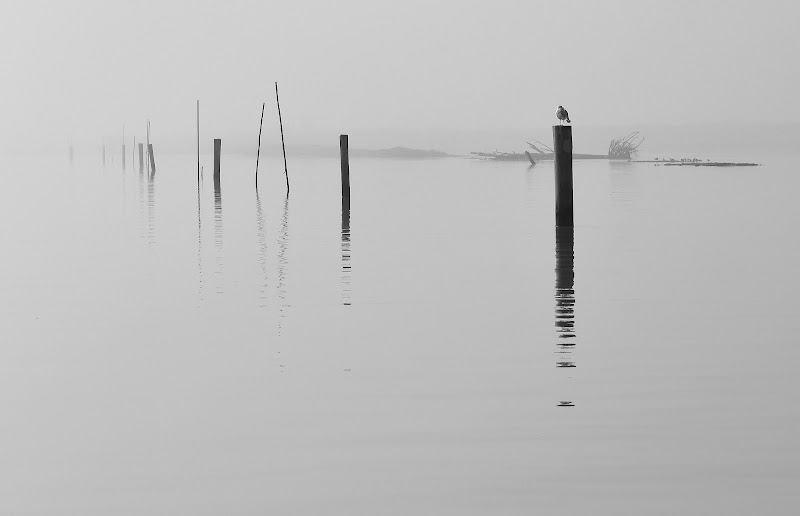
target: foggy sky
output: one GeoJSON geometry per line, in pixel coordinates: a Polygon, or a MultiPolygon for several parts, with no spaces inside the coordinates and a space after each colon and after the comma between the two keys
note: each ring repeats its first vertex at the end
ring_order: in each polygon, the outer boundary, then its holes
{"type": "Polygon", "coordinates": [[[277,134],[273,81],[280,82],[284,126],[294,142],[316,143],[338,133],[355,131],[474,130],[545,128],[556,122],[553,113],[558,103],[568,107],[574,125],[619,126],[740,121],[800,123],[800,79],[795,54],[800,42],[795,25],[800,9],[790,2],[656,2],[412,1],[394,2],[341,0],[336,2],[212,2],[192,1],[124,2],[94,1],[4,2],[0,10],[0,62],[3,70],[0,135],[3,149],[120,141],[123,123],[129,136],[143,137],[146,118],[152,121],[154,139],[192,148],[195,136],[195,99],[201,99],[203,142],[213,137],[246,139],[256,131],[262,102],[267,101],[265,137],[270,142],[277,134]]]}

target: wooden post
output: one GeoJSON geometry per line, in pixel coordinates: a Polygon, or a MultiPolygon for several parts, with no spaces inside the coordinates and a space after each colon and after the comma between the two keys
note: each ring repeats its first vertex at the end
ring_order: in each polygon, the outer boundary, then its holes
{"type": "Polygon", "coordinates": [[[148,144],[148,151],[150,163],[150,175],[153,176],[155,175],[156,169],[155,163],[154,159],[153,146],[152,144],[148,144]]]}
{"type": "Polygon", "coordinates": [[[197,139],[197,177],[198,191],[199,189],[201,168],[200,170],[200,130],[199,123],[200,125],[199,103],[199,99],[197,99],[196,104],[196,109],[197,135],[196,133],[197,139]]]}
{"type": "Polygon", "coordinates": [[[143,172],[144,164],[144,144],[139,142],[138,147],[139,171],[140,173],[143,172]]]}
{"type": "Polygon", "coordinates": [[[122,148],[122,168],[124,172],[126,168],[126,147],[123,143],[122,148]]]}
{"type": "Polygon", "coordinates": [[[213,175],[214,187],[215,191],[220,191],[220,166],[221,144],[221,139],[214,139],[214,168],[213,175]]]}
{"type": "Polygon", "coordinates": [[[348,135],[340,135],[340,146],[341,168],[341,176],[342,198],[344,201],[346,198],[349,208],[350,192],[349,163],[349,154],[348,135]]]}
{"type": "Polygon", "coordinates": [[[572,126],[553,126],[555,182],[555,200],[556,226],[574,226],[573,207],[573,189],[572,156],[573,145],[572,138],[572,126]]]}
{"type": "Polygon", "coordinates": [[[276,96],[276,100],[279,117],[280,128],[281,132],[281,138],[283,153],[284,162],[285,168],[285,172],[287,188],[287,196],[289,191],[288,169],[286,157],[284,138],[281,113],[280,107],[278,89],[278,85],[275,81],[276,96]]]}
{"type": "Polygon", "coordinates": [[[257,158],[255,172],[255,182],[256,190],[258,185],[257,178],[258,172],[258,168],[260,153],[260,149],[261,137],[263,122],[263,118],[265,106],[265,103],[262,103],[262,108],[261,119],[259,128],[258,143],[257,154],[257,158]]]}

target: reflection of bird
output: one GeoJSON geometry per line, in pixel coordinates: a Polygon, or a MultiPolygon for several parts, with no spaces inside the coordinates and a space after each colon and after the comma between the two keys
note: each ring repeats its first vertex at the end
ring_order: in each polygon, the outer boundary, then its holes
{"type": "Polygon", "coordinates": [[[559,105],[557,110],[556,112],[556,116],[561,122],[566,121],[567,123],[571,123],[567,110],[563,108],[563,107],[559,105]]]}

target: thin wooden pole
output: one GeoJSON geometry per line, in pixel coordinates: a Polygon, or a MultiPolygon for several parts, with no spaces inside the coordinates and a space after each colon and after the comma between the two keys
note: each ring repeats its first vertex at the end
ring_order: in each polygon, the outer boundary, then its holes
{"type": "Polygon", "coordinates": [[[279,101],[278,86],[277,82],[275,82],[276,95],[276,99],[279,117],[279,120],[281,132],[281,136],[283,155],[285,168],[285,172],[287,188],[287,196],[289,192],[288,169],[286,157],[283,128],[282,123],[281,113],[279,101]]]}
{"type": "Polygon", "coordinates": [[[197,175],[198,189],[199,191],[200,177],[200,123],[199,102],[199,98],[196,102],[197,127],[197,175]]]}
{"type": "Polygon", "coordinates": [[[261,138],[263,122],[264,111],[265,107],[265,103],[262,103],[262,108],[261,119],[259,129],[257,157],[255,173],[256,189],[257,189],[258,166],[259,162],[261,138]]]}

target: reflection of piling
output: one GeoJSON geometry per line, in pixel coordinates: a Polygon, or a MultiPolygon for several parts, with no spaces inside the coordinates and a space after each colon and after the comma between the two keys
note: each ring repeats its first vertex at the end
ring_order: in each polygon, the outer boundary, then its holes
{"type": "Polygon", "coordinates": [[[144,162],[144,144],[142,143],[138,143],[138,152],[139,168],[139,172],[142,173],[143,172],[144,162]]]}
{"type": "Polygon", "coordinates": [[[342,194],[343,204],[345,199],[347,200],[349,210],[350,190],[349,165],[349,154],[348,135],[340,135],[340,145],[341,167],[341,178],[342,194]]]}
{"type": "Polygon", "coordinates": [[[221,144],[221,139],[214,139],[214,168],[213,175],[214,187],[215,191],[220,191],[220,166],[221,144]]]}
{"type": "MultiPolygon", "coordinates": [[[[555,299],[556,303],[555,312],[555,324],[557,336],[557,358],[556,366],[560,368],[576,368],[572,355],[575,344],[575,300],[574,281],[575,277],[574,270],[574,228],[570,226],[556,227],[556,243],[555,247],[556,263],[555,299]]],[[[572,406],[572,402],[561,401],[560,406],[572,406]]]]}
{"type": "Polygon", "coordinates": [[[351,246],[350,223],[350,198],[343,196],[342,201],[341,227],[342,281],[342,285],[343,289],[342,294],[343,297],[342,302],[345,307],[351,305],[351,289],[350,285],[351,279],[351,246]]]}
{"type": "Polygon", "coordinates": [[[556,226],[573,226],[574,222],[573,215],[573,185],[572,162],[572,126],[553,125],[555,181],[555,196],[556,226]]]}
{"type": "Polygon", "coordinates": [[[150,176],[154,176],[156,171],[156,167],[154,159],[153,146],[152,144],[148,144],[148,150],[150,166],[150,176]]]}
{"type": "Polygon", "coordinates": [[[122,170],[125,171],[126,167],[126,147],[123,143],[122,148],[122,170]]]}

